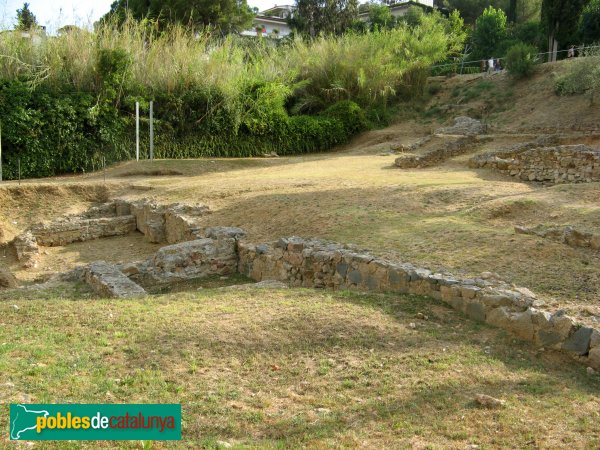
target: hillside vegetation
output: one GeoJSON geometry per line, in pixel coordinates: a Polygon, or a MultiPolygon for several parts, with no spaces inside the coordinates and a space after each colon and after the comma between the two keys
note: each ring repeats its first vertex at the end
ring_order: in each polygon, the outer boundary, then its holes
{"type": "MultiPolygon", "coordinates": [[[[275,48],[265,40],[246,41],[236,37],[216,38],[209,33],[194,34],[176,25],[163,32],[145,22],[128,21],[119,26],[107,23],[94,33],[76,29],[36,44],[17,33],[3,33],[0,37],[0,101],[6,177],[15,179],[18,157],[25,177],[48,176],[60,173],[88,171],[98,167],[103,158],[110,162],[132,158],[135,102],[141,102],[143,116],[147,118],[150,99],[155,102],[156,158],[175,158],[208,156],[248,156],[275,151],[281,154],[323,151],[343,142],[356,133],[384,119],[386,104],[401,95],[419,95],[424,88],[428,67],[459,48],[462,38],[454,34],[447,20],[436,14],[423,17],[418,24],[369,33],[317,38],[310,41],[296,40],[275,48]]],[[[142,128],[146,138],[148,125],[146,120],[142,128]]]]}

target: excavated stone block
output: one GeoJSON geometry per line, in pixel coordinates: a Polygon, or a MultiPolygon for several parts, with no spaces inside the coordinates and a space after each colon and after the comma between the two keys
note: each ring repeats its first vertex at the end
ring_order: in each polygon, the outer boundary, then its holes
{"type": "Polygon", "coordinates": [[[16,252],[17,258],[25,268],[36,268],[40,257],[39,248],[36,239],[30,231],[29,231],[16,237],[12,242],[16,252]]]}
{"type": "Polygon", "coordinates": [[[119,270],[115,265],[101,261],[91,263],[85,272],[84,280],[99,295],[104,297],[119,298],[128,298],[146,296],[145,290],[131,280],[119,270]]]}
{"type": "Polygon", "coordinates": [[[35,237],[38,244],[44,246],[63,246],[75,242],[81,242],[106,237],[122,235],[128,234],[136,229],[136,224],[134,216],[121,216],[119,217],[110,217],[87,219],[74,217],[53,222],[49,224],[43,224],[33,227],[31,231],[35,237]]]}
{"type": "Polygon", "coordinates": [[[152,277],[160,281],[179,280],[201,278],[213,275],[228,275],[236,272],[238,264],[235,239],[225,238],[217,240],[206,238],[164,247],[160,249],[153,258],[149,261],[148,270],[152,277]]]}

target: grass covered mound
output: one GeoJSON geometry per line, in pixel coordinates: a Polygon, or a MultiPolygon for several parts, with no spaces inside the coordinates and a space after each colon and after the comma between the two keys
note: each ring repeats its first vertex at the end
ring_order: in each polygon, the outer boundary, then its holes
{"type": "MultiPolygon", "coordinates": [[[[1,302],[0,367],[6,383],[0,386],[3,402],[112,403],[174,402],[183,404],[183,440],[176,448],[216,448],[222,442],[253,448],[312,447],[395,447],[464,448],[470,444],[496,448],[546,447],[591,448],[599,445],[597,379],[586,376],[584,368],[562,363],[557,355],[534,354],[497,331],[467,320],[434,300],[411,296],[313,292],[308,290],[230,291],[207,289],[198,292],[165,295],[136,300],[79,300],[85,292],[60,289],[51,294],[51,301],[26,299],[1,302]],[[507,401],[500,409],[481,409],[473,401],[476,394],[485,394],[507,401]]],[[[48,443],[47,448],[68,448],[68,444],[48,443]]],[[[0,418],[0,426],[8,427],[7,413],[0,418]]],[[[139,448],[139,443],[122,443],[123,448],[139,448]]],[[[155,441],[153,448],[175,448],[155,441]]]]}

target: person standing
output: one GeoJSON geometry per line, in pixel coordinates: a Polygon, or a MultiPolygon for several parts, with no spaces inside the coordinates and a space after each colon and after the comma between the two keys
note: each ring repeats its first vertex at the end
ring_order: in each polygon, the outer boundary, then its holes
{"type": "Polygon", "coordinates": [[[494,59],[493,57],[488,60],[488,73],[489,75],[493,74],[494,70],[494,59]]]}

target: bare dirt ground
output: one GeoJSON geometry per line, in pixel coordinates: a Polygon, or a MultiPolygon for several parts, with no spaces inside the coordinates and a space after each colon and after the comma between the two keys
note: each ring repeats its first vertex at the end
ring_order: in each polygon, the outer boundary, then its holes
{"type": "MultiPolygon", "coordinates": [[[[561,66],[544,66],[536,77],[525,83],[515,83],[504,75],[459,77],[440,81],[440,89],[428,106],[451,105],[451,112],[438,117],[408,121],[363,134],[349,144],[331,153],[267,159],[211,159],[122,163],[108,170],[106,185],[102,173],[27,182],[18,189],[13,182],[0,191],[0,212],[8,237],[33,221],[77,211],[110,195],[131,198],[152,197],[161,202],[205,202],[214,212],[205,219],[205,225],[239,226],[247,230],[249,241],[265,241],[291,235],[323,238],[363,246],[377,254],[431,268],[445,268],[458,274],[473,275],[489,270],[521,286],[529,287],[554,306],[580,316],[600,316],[600,253],[587,249],[575,249],[560,243],[514,233],[514,225],[570,225],[586,231],[600,231],[599,183],[547,187],[519,181],[490,171],[468,169],[466,161],[471,155],[464,155],[428,169],[403,170],[393,167],[394,155],[387,153],[394,144],[414,142],[457,114],[484,112],[494,138],[476,151],[490,151],[535,139],[543,128],[559,132],[572,142],[599,145],[600,107],[590,105],[586,97],[556,97],[552,91],[552,72],[561,66]],[[508,92],[509,103],[497,100],[508,92]]],[[[133,235],[120,241],[106,240],[66,250],[51,250],[40,270],[102,258],[125,260],[131,247],[132,260],[153,251],[133,235]]]]}

